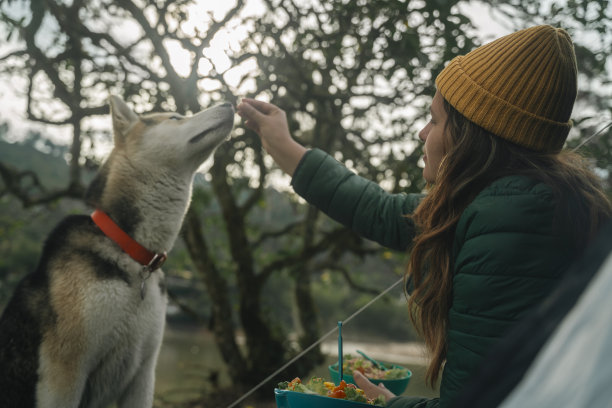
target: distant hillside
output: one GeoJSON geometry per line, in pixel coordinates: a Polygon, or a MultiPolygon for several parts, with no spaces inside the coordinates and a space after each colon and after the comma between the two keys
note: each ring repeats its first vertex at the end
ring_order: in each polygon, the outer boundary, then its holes
{"type": "MultiPolygon", "coordinates": [[[[0,310],[17,281],[24,275],[36,267],[45,238],[60,219],[71,213],[80,213],[87,209],[80,200],[65,200],[42,207],[24,209],[19,201],[14,197],[6,195],[0,197],[0,310]]],[[[65,160],[59,157],[43,153],[30,146],[18,144],[13,144],[0,140],[0,161],[19,170],[30,170],[36,173],[43,185],[50,189],[60,188],[66,185],[68,178],[68,166],[65,160]]]]}
{"type": "Polygon", "coordinates": [[[63,158],[43,153],[35,149],[31,146],[7,143],[6,141],[0,140],[0,161],[1,161],[21,170],[32,170],[38,175],[42,183],[50,188],[58,188],[64,186],[68,179],[68,167],[66,162],[63,158]]]}

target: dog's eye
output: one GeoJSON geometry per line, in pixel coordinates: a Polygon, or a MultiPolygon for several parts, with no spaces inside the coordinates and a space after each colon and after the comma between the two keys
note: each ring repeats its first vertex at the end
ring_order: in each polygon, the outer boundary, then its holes
{"type": "Polygon", "coordinates": [[[176,116],[172,116],[168,119],[173,120],[180,120],[183,118],[179,116],[174,115],[176,116]]]}

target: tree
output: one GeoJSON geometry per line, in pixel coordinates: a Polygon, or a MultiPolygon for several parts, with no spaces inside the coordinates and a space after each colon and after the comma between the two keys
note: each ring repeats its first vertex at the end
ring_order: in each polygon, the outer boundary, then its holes
{"type": "MultiPolygon", "coordinates": [[[[286,111],[292,122],[292,133],[303,143],[332,152],[364,176],[386,183],[392,191],[419,191],[422,187],[417,161],[420,155],[412,141],[416,140],[414,122],[424,117],[428,94],[432,93],[432,74],[440,70],[445,59],[453,52],[463,52],[473,47],[473,38],[463,34],[470,21],[451,10],[451,4],[437,10],[429,4],[411,8],[406,2],[391,1],[365,2],[319,2],[302,4],[292,1],[265,1],[269,12],[263,18],[254,20],[254,33],[243,46],[257,61],[260,72],[256,80],[256,89],[262,90],[286,111]],[[406,112],[408,103],[421,108],[406,112]],[[436,43],[433,38],[443,39],[436,43]]],[[[300,344],[304,347],[315,342],[320,334],[310,288],[311,275],[322,267],[343,271],[338,255],[347,250],[363,255],[366,250],[360,241],[343,230],[322,228],[317,210],[309,208],[300,224],[296,225],[301,235],[300,247],[300,261],[290,266],[296,278],[295,297],[300,303],[299,313],[302,332],[300,344]],[[338,233],[347,236],[342,247],[333,248],[321,262],[312,262],[312,251],[321,241],[338,242],[338,233]]]]}
{"type": "MultiPolygon", "coordinates": [[[[1,24],[9,36],[18,36],[16,49],[0,58],[0,73],[6,78],[21,76],[26,79],[27,117],[32,121],[71,129],[70,180],[66,187],[50,191],[26,189],[19,181],[19,172],[0,164],[5,190],[19,198],[24,206],[40,205],[64,197],[81,197],[84,187],[82,167],[95,159],[94,147],[109,135],[92,119],[108,113],[105,100],[109,93],[121,95],[140,111],[171,109],[185,114],[248,93],[271,99],[287,111],[293,135],[305,145],[324,149],[366,177],[377,181],[390,191],[419,191],[423,188],[418,163],[420,155],[416,134],[425,117],[433,90],[433,79],[452,56],[467,52],[479,43],[474,26],[458,6],[464,2],[419,2],[395,0],[341,0],[325,1],[263,0],[264,13],[248,14],[245,0],[237,0],[220,16],[209,15],[201,25],[188,18],[197,12],[192,1],[93,0],[53,1],[7,0],[2,7],[1,24]],[[209,54],[211,44],[230,29],[245,31],[242,44],[232,44],[225,52],[231,69],[223,69],[209,54]],[[172,50],[178,50],[185,60],[180,64],[172,50]]],[[[319,337],[320,329],[310,282],[319,270],[339,272],[350,286],[361,288],[343,264],[343,254],[367,256],[381,250],[327,220],[314,208],[298,205],[296,220],[282,225],[264,225],[252,216],[256,208],[266,204],[265,188],[277,179],[279,171],[264,157],[257,137],[238,126],[231,141],[218,149],[210,174],[212,198],[219,206],[224,225],[223,235],[230,262],[223,262],[212,248],[213,237],[206,233],[197,201],[187,216],[183,236],[199,279],[204,280],[212,305],[212,326],[219,349],[235,382],[249,386],[257,383],[296,352],[285,342],[286,334],[275,326],[273,317],[262,308],[262,294],[266,285],[280,273],[288,273],[294,281],[294,297],[299,305],[300,346],[305,347],[319,337]],[[243,329],[247,344],[242,350],[236,340],[236,327],[243,329]],[[234,310],[232,291],[236,290],[237,314],[234,310]]],[[[521,25],[538,21],[546,10],[534,10],[535,1],[501,0],[497,3],[511,18],[521,18],[521,25]]],[[[608,81],[609,73],[599,51],[580,45],[581,59],[589,62],[581,76],[608,81]]],[[[602,106],[610,102],[590,89],[580,96],[592,106],[602,106]]],[[[607,5],[603,0],[568,4],[570,11],[607,5]]],[[[576,32],[593,23],[591,17],[582,20],[567,12],[576,32]]],[[[321,357],[316,354],[300,361],[304,372],[321,357]]],[[[578,121],[578,129],[590,131],[586,121],[578,121]]]]}

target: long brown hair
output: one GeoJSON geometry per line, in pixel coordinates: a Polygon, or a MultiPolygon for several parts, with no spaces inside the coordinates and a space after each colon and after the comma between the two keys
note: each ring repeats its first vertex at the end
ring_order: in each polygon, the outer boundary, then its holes
{"type": "Polygon", "coordinates": [[[451,307],[453,263],[451,250],[456,226],[464,210],[485,187],[495,180],[504,176],[522,174],[547,184],[552,189],[558,204],[554,222],[571,231],[577,253],[581,251],[604,223],[612,217],[612,207],[601,187],[599,181],[589,169],[585,160],[577,154],[565,151],[558,153],[538,153],[508,142],[469,121],[444,100],[444,107],[448,115],[446,126],[448,138],[445,142],[446,155],[440,164],[435,183],[412,216],[418,232],[413,243],[406,276],[412,291],[409,298],[409,308],[411,320],[423,338],[431,355],[431,359],[426,375],[427,382],[432,386],[437,380],[446,357],[447,341],[448,312],[451,307]]]}

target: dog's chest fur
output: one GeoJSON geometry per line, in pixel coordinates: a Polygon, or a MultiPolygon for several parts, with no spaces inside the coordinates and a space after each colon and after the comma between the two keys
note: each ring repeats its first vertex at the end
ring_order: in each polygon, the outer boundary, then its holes
{"type": "Polygon", "coordinates": [[[34,406],[23,399],[35,396],[38,401],[54,401],[52,394],[63,387],[69,388],[80,381],[85,381],[80,405],[90,407],[105,406],[113,401],[141,375],[143,365],[154,365],[161,344],[165,320],[166,298],[163,271],[157,270],[145,280],[146,289],[144,300],[141,296],[141,269],[124,253],[97,230],[88,216],[73,216],[64,220],[48,238],[37,270],[22,282],[4,313],[13,319],[3,319],[1,323],[3,334],[0,334],[0,387],[3,391],[3,399],[13,406],[34,406]],[[24,382],[19,367],[35,368],[36,375],[24,382]],[[53,383],[53,392],[40,385],[53,383]],[[87,379],[78,373],[90,373],[87,379]],[[16,353],[10,353],[12,343],[15,348],[16,353]],[[34,337],[24,333],[40,333],[34,337]]]}
{"type": "Polygon", "coordinates": [[[117,390],[124,390],[135,380],[135,376],[142,375],[141,368],[148,360],[157,356],[162,340],[165,320],[166,296],[163,287],[163,273],[158,269],[145,282],[147,289],[143,300],[140,294],[140,280],[129,286],[119,280],[102,280],[94,287],[90,288],[88,296],[90,300],[84,309],[86,343],[89,350],[98,350],[98,355],[89,355],[90,377],[90,384],[86,389],[84,400],[90,399],[111,402],[116,396],[117,390]]]}

